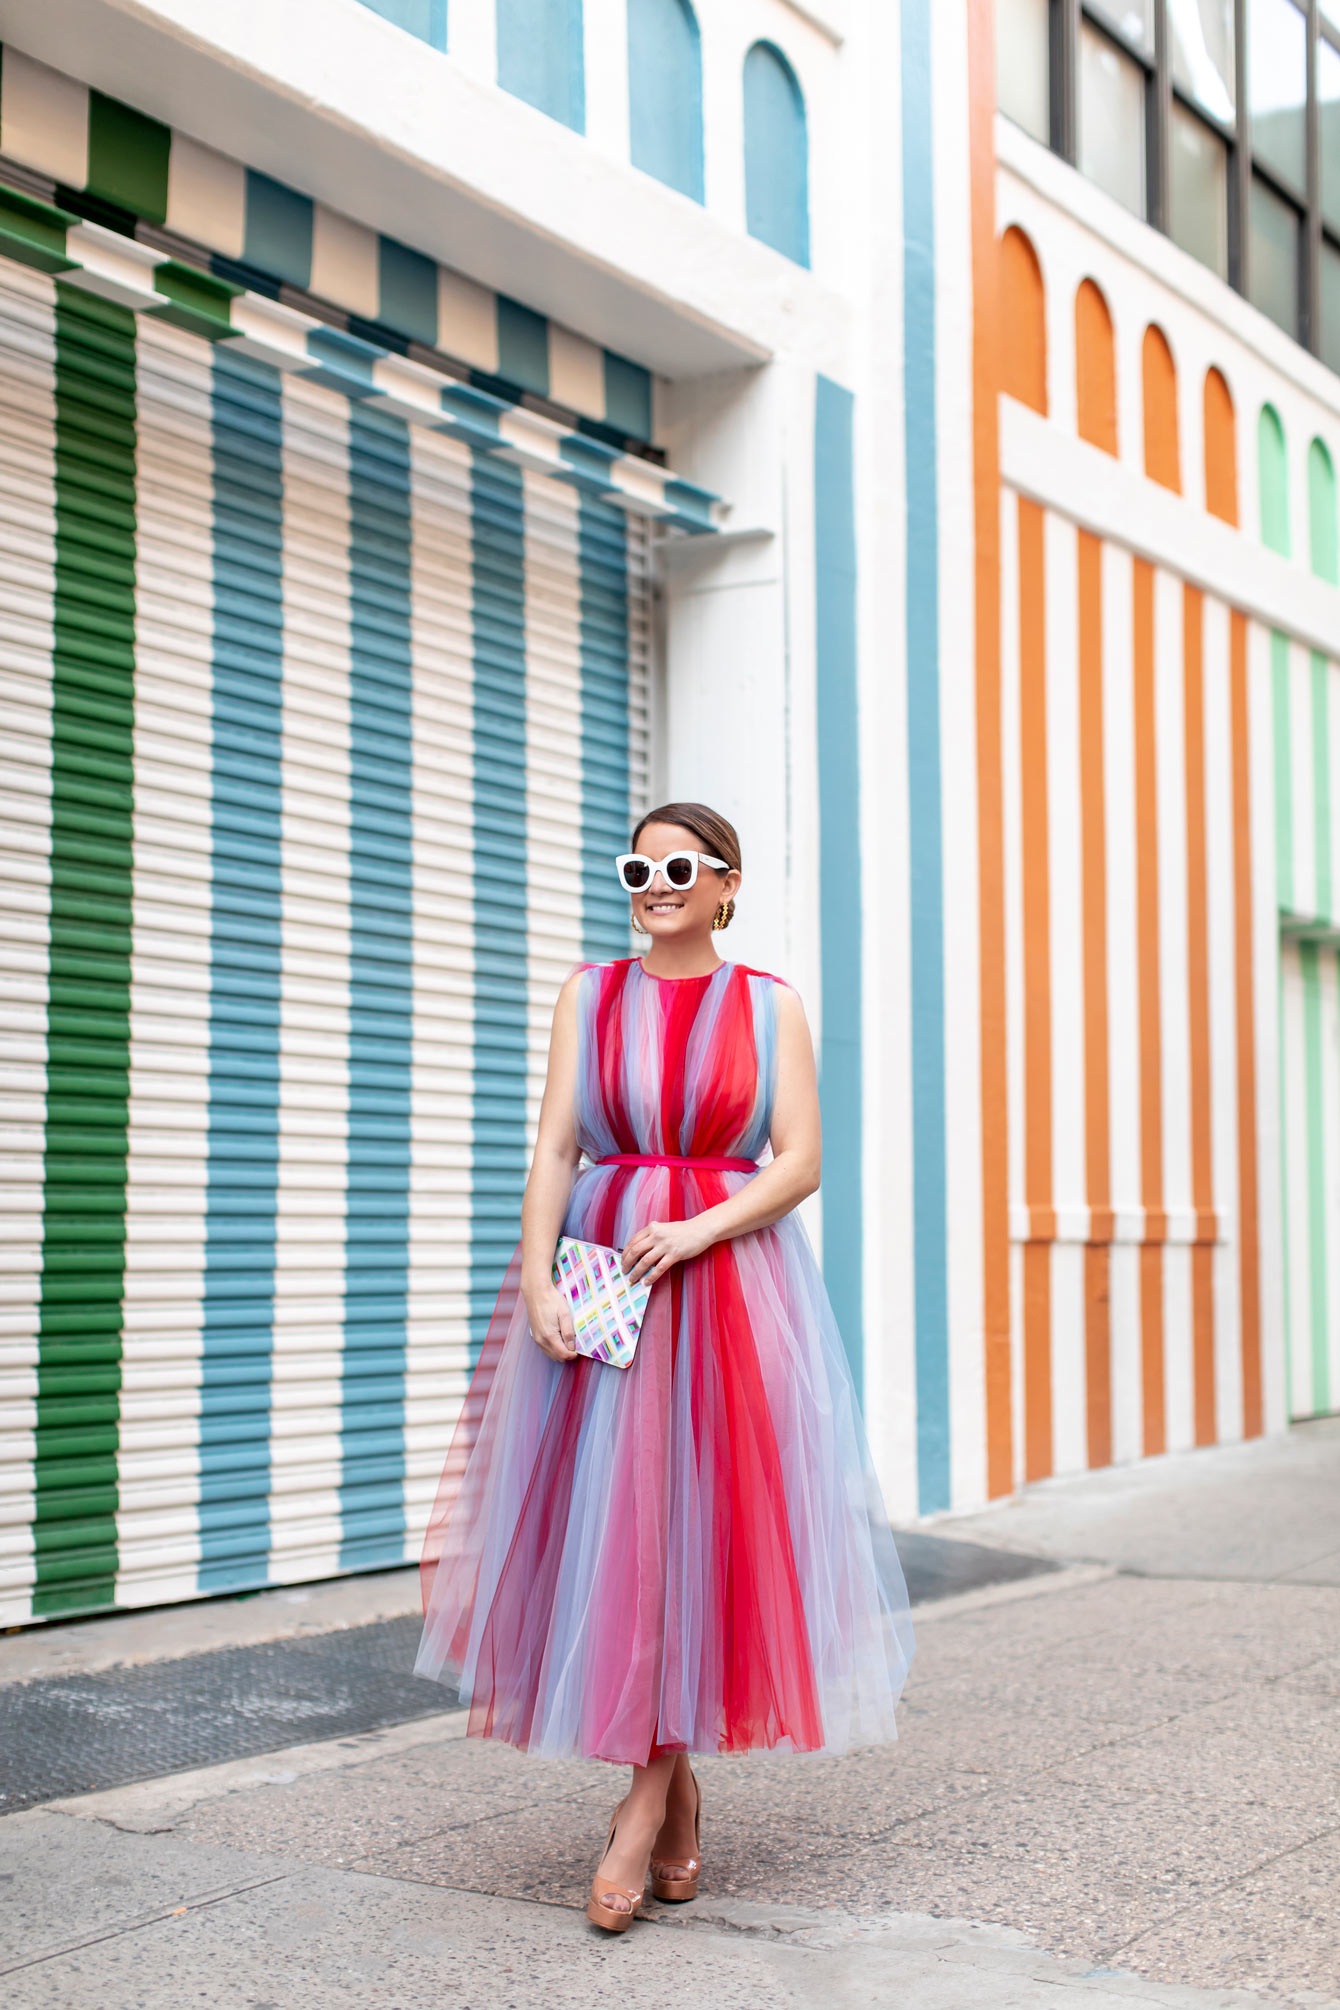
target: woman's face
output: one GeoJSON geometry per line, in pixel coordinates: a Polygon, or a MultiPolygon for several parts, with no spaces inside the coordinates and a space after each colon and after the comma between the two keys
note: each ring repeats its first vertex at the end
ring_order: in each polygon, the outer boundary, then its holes
{"type": "MultiPolygon", "coordinates": [[[[686,890],[669,886],[658,872],[648,887],[630,895],[633,916],[650,936],[661,938],[686,937],[709,931],[718,906],[733,897],[742,880],[738,870],[721,873],[700,861],[696,883],[686,890]]],[[[686,828],[665,822],[646,825],[637,838],[636,850],[655,861],[675,851],[710,852],[710,848],[686,828]]]]}

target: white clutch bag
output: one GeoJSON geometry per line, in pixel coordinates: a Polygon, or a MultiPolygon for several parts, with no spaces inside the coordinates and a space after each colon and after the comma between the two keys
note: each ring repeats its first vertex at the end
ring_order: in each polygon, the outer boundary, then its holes
{"type": "Polygon", "coordinates": [[[651,1286],[645,1282],[631,1282],[623,1270],[620,1251],[566,1236],[559,1239],[552,1269],[555,1284],[568,1301],[578,1353],[619,1368],[627,1368],[633,1360],[651,1286]]]}

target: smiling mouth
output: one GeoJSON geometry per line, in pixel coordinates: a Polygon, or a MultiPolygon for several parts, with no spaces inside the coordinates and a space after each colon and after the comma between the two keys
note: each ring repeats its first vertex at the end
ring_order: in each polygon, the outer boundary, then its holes
{"type": "Polygon", "coordinates": [[[647,903],[646,911],[650,913],[672,913],[682,911],[683,902],[665,902],[647,903]]]}

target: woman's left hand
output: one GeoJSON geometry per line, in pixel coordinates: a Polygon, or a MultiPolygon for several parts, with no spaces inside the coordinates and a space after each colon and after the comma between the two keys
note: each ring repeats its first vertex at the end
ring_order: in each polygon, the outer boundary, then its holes
{"type": "Polygon", "coordinates": [[[649,1223],[631,1237],[623,1249],[623,1268],[631,1281],[653,1283],[678,1262],[697,1256],[710,1245],[711,1238],[691,1219],[649,1223]]]}

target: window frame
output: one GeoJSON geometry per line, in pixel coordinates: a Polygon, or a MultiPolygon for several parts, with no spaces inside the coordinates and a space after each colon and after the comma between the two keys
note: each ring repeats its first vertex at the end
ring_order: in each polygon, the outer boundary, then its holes
{"type": "Polygon", "coordinates": [[[1153,0],[1154,44],[1152,52],[1122,31],[1116,20],[1117,7],[1100,0],[1049,0],[1050,48],[1049,76],[1050,150],[1077,168],[1080,150],[1079,66],[1081,29],[1087,23],[1145,73],[1146,222],[1170,237],[1172,229],[1171,174],[1173,108],[1198,121],[1227,151],[1227,281],[1234,290],[1250,298],[1250,221],[1252,184],[1255,177],[1297,214],[1300,234],[1299,283],[1294,338],[1313,355],[1322,356],[1321,305],[1323,248],[1340,257],[1340,220],[1328,225],[1322,213],[1319,48],[1324,42],[1340,56],[1340,24],[1322,16],[1318,0],[1289,0],[1304,19],[1307,55],[1307,90],[1305,112],[1305,186],[1301,197],[1252,148],[1248,64],[1248,0],[1234,0],[1234,121],[1230,126],[1173,82],[1169,0],[1153,0]]]}

